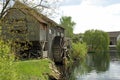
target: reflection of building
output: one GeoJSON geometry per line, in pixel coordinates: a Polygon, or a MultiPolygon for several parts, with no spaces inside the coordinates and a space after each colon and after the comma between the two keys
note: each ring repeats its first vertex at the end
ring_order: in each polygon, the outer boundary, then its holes
{"type": "Polygon", "coordinates": [[[117,44],[117,40],[119,40],[120,38],[120,31],[115,31],[111,32],[108,32],[110,39],[110,45],[116,45],[117,44]]]}
{"type": "Polygon", "coordinates": [[[110,40],[110,46],[109,44],[110,53],[116,52],[116,46],[117,42],[120,38],[120,31],[114,31],[112,32],[108,32],[110,40]]]}

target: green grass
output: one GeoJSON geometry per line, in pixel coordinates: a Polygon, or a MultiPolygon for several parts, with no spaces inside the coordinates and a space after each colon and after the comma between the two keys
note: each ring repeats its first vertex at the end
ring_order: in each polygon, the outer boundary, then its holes
{"type": "Polygon", "coordinates": [[[51,68],[51,66],[53,63],[51,60],[47,59],[34,60],[20,61],[16,62],[15,59],[13,52],[12,53],[11,48],[8,43],[3,42],[5,41],[0,40],[0,80],[48,80],[48,74],[56,75],[55,74],[55,72],[54,74],[51,68]]]}
{"type": "Polygon", "coordinates": [[[47,80],[48,78],[47,73],[50,74],[48,73],[52,72],[50,68],[49,69],[49,65],[53,62],[50,60],[46,59],[43,59],[39,60],[33,60],[23,61],[15,62],[16,66],[17,64],[17,69],[16,67],[19,77],[20,80],[47,80]]]}
{"type": "Polygon", "coordinates": [[[8,44],[8,43],[3,42],[5,41],[0,40],[0,80],[48,80],[48,75],[51,75],[55,77],[58,75],[54,72],[53,67],[54,69],[53,65],[54,66],[53,62],[49,59],[32,60],[22,61],[17,61],[16,63],[15,58],[13,53],[12,55],[13,51],[12,53],[11,48],[8,44]]]}

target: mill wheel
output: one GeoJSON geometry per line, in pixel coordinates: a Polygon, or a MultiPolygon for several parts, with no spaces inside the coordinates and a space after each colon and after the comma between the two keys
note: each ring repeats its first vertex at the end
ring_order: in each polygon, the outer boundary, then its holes
{"type": "Polygon", "coordinates": [[[61,37],[55,37],[55,39],[54,39],[52,48],[54,61],[57,63],[61,63],[63,59],[63,57],[64,49],[63,51],[64,39],[61,37]]]}

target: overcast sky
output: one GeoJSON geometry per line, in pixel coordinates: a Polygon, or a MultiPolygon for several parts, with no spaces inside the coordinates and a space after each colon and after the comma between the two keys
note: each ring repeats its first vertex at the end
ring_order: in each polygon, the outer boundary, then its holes
{"type": "Polygon", "coordinates": [[[120,31],[120,0],[59,0],[64,2],[61,3],[60,9],[61,15],[55,19],[54,20],[58,22],[59,22],[60,17],[63,16],[71,16],[73,20],[76,24],[75,28],[74,29],[74,33],[82,33],[86,31],[86,30],[93,29],[97,29],[105,31],[120,31]]]}
{"type": "Polygon", "coordinates": [[[82,33],[86,31],[86,30],[93,29],[97,29],[105,31],[120,31],[120,0],[62,0],[65,1],[61,4],[60,8],[62,12],[62,16],[71,16],[74,22],[76,22],[76,25],[74,29],[74,33],[82,33]]]}

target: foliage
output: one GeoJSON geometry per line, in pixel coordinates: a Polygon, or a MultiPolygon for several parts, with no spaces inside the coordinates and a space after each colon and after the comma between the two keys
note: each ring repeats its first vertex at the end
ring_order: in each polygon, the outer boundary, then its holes
{"type": "Polygon", "coordinates": [[[88,46],[88,50],[91,51],[108,51],[109,47],[109,37],[107,33],[103,31],[97,30],[89,30],[84,33],[83,41],[86,42],[87,46],[88,46]]]}
{"type": "MultiPolygon", "coordinates": [[[[11,48],[9,44],[9,42],[6,42],[1,39],[3,38],[0,38],[0,80],[18,80],[17,77],[16,70],[15,69],[16,65],[15,67],[13,60],[14,62],[14,55],[11,50],[11,48]]],[[[1,34],[1,25],[2,23],[0,19],[0,37],[2,37],[1,34]]]]}
{"type": "Polygon", "coordinates": [[[8,44],[7,44],[1,40],[0,41],[0,80],[48,80],[48,74],[49,74],[53,73],[51,74],[56,75],[56,74],[51,72],[54,71],[50,68],[50,64],[53,64],[51,60],[46,59],[38,60],[34,60],[24,61],[14,62],[14,56],[13,54],[9,54],[11,53],[11,49],[8,44]]]}
{"type": "Polygon", "coordinates": [[[46,59],[38,60],[34,60],[24,61],[14,62],[14,54],[9,54],[12,53],[11,50],[11,49],[8,44],[7,44],[1,40],[0,41],[0,80],[48,80],[48,74],[49,74],[53,73],[51,74],[56,75],[56,74],[51,72],[53,71],[50,67],[51,63],[52,64],[54,63],[50,60],[46,59]]]}
{"type": "Polygon", "coordinates": [[[117,51],[120,52],[120,40],[118,40],[117,43],[117,51]]]}
{"type": "Polygon", "coordinates": [[[20,20],[17,20],[17,21],[14,19],[9,19],[9,22],[8,19],[2,19],[1,23],[2,25],[2,31],[1,36],[4,41],[9,42],[10,47],[11,45],[11,49],[15,54],[16,56],[20,58],[21,57],[23,56],[19,55],[20,50],[21,51],[28,50],[29,46],[30,44],[31,46],[31,44],[28,38],[28,34],[29,34],[26,30],[26,25],[24,25],[24,21],[20,20]],[[12,23],[11,20],[14,20],[12,23]],[[10,24],[11,21],[12,24],[10,24]],[[22,27],[21,25],[22,23],[22,27]]]}
{"type": "Polygon", "coordinates": [[[17,77],[14,64],[13,61],[14,61],[14,57],[12,53],[11,54],[11,49],[9,45],[7,44],[9,43],[6,43],[1,40],[0,41],[0,80],[18,80],[17,77]]]}
{"type": "Polygon", "coordinates": [[[46,75],[52,72],[52,71],[49,66],[51,66],[49,65],[53,62],[51,60],[47,59],[43,59],[39,60],[33,60],[23,61],[15,62],[16,66],[17,64],[17,69],[16,67],[19,77],[20,80],[48,80],[48,75],[46,75]]]}
{"type": "Polygon", "coordinates": [[[75,59],[79,58],[83,60],[84,59],[85,59],[87,52],[87,48],[85,43],[82,43],[78,42],[76,43],[72,43],[73,53],[71,55],[73,59],[75,59]]]}
{"type": "Polygon", "coordinates": [[[75,35],[75,33],[73,37],[72,36],[72,41],[75,43],[80,42],[80,38],[79,35],[75,35]]]}
{"type": "Polygon", "coordinates": [[[83,39],[83,34],[74,34],[73,38],[72,36],[72,40],[74,43],[81,42],[82,43],[83,42],[82,37],[83,39]]]}
{"type": "Polygon", "coordinates": [[[65,28],[65,35],[68,37],[72,38],[73,36],[73,30],[76,23],[73,21],[72,22],[72,18],[69,16],[63,16],[60,20],[60,22],[61,26],[65,28]]]}

